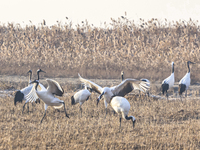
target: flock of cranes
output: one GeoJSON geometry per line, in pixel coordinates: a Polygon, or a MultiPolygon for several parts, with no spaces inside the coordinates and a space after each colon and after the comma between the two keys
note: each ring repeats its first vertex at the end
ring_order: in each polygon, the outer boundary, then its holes
{"type": "MultiPolygon", "coordinates": [[[[104,97],[104,102],[106,110],[106,115],[107,113],[107,106],[109,103],[116,113],[117,112],[120,116],[120,127],[121,125],[121,119],[122,117],[127,120],[132,120],[134,126],[135,121],[135,117],[131,116],[128,116],[128,115],[130,108],[130,104],[126,98],[124,98],[125,95],[129,93],[133,90],[139,90],[145,92],[149,87],[148,83],[144,81],[133,79],[127,79],[121,82],[119,85],[111,87],[105,87],[103,88],[95,83],[89,80],[82,78],[78,73],[79,77],[79,80],[85,85],[85,89],[83,89],[74,94],[71,98],[71,104],[73,105],[77,103],[81,104],[80,105],[80,109],[81,113],[82,116],[82,110],[81,105],[86,101],[87,101],[91,94],[91,92],[95,92],[99,94],[101,94],[100,95],[97,100],[97,106],[102,96],[104,97]]],[[[21,102],[25,99],[25,104],[24,103],[23,109],[23,111],[26,103],[31,102],[35,102],[39,99],[43,101],[44,102],[45,112],[40,122],[42,123],[43,120],[46,115],[46,111],[48,107],[48,106],[52,106],[57,109],[58,108],[62,108],[60,107],[64,106],[65,115],[69,118],[65,108],[65,102],[55,97],[55,95],[60,96],[62,96],[64,92],[63,88],[60,85],[57,81],[50,79],[46,79],[46,80],[48,84],[47,90],[39,81],[39,73],[41,72],[45,72],[40,69],[38,70],[37,71],[38,79],[33,81],[31,81],[32,72],[31,70],[27,73],[29,73],[29,85],[25,88],[16,92],[14,100],[14,102],[15,106],[17,102],[21,102]]]]}
{"type": "MultiPolygon", "coordinates": [[[[185,92],[185,96],[187,96],[187,91],[190,85],[191,80],[190,77],[190,68],[189,64],[196,64],[190,61],[187,61],[187,73],[185,75],[179,82],[178,92],[181,98],[182,101],[182,97],[181,97],[183,92],[185,92]]],[[[167,91],[174,86],[175,79],[174,72],[174,62],[172,62],[172,71],[170,76],[163,80],[163,81],[161,86],[163,95],[164,95],[165,92],[166,94],[167,100],[168,98],[168,93],[167,91]]]]}
{"type": "MultiPolygon", "coordinates": [[[[122,82],[116,86],[110,87],[102,87],[91,81],[87,79],[83,78],[78,74],[80,81],[84,84],[85,88],[75,93],[71,98],[71,104],[74,105],[78,103],[80,104],[80,114],[82,117],[82,110],[81,105],[90,98],[91,92],[95,92],[99,95],[97,99],[97,107],[101,98],[104,97],[105,111],[106,113],[105,118],[107,114],[107,109],[108,103],[112,107],[115,112],[119,114],[119,118],[120,126],[121,128],[121,119],[123,118],[127,120],[132,120],[133,128],[136,120],[134,116],[128,116],[130,108],[130,104],[128,100],[124,96],[134,90],[138,90],[145,93],[149,95],[150,81],[147,79],[142,79],[138,80],[129,78],[124,80],[124,72],[121,72],[122,82]]],[[[46,72],[38,68],[37,73],[38,79],[31,82],[32,72],[31,70],[28,71],[29,77],[29,85],[22,89],[17,91],[14,98],[14,106],[18,102],[26,101],[23,107],[22,113],[23,113],[25,106],[28,102],[36,102],[42,100],[44,103],[45,112],[40,122],[42,123],[43,120],[46,115],[46,113],[48,106],[52,106],[57,109],[63,107],[64,107],[65,115],[69,118],[68,114],[67,114],[64,101],[59,99],[54,96],[63,96],[64,91],[58,82],[52,79],[46,79],[47,84],[48,82],[48,86],[46,89],[39,81],[39,72],[46,72]]],[[[185,90],[187,95],[187,90],[190,84],[190,69],[189,64],[195,64],[189,60],[187,63],[188,70],[185,76],[180,80],[179,85],[179,91],[180,97],[185,90]]],[[[165,92],[168,100],[168,90],[173,87],[175,81],[174,78],[174,62],[172,62],[172,71],[170,76],[163,81],[161,85],[163,96],[165,92]]],[[[28,109],[29,112],[29,106],[28,109]]]]}

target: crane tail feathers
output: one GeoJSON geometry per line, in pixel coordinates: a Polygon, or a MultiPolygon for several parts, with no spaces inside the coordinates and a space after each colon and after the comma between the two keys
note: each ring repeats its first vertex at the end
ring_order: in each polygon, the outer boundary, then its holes
{"type": "Polygon", "coordinates": [[[75,100],[73,95],[71,98],[71,105],[75,105],[75,100]]]}
{"type": "Polygon", "coordinates": [[[24,100],[24,94],[20,91],[18,91],[15,93],[14,102],[15,107],[17,102],[21,102],[22,103],[23,98],[24,100]]]}
{"type": "Polygon", "coordinates": [[[161,89],[162,87],[162,92],[164,96],[165,91],[166,93],[169,88],[169,84],[164,83],[164,85],[163,83],[161,89]]]}
{"type": "Polygon", "coordinates": [[[179,84],[179,88],[178,89],[179,95],[183,95],[182,94],[186,89],[186,85],[184,84],[179,84]]]}

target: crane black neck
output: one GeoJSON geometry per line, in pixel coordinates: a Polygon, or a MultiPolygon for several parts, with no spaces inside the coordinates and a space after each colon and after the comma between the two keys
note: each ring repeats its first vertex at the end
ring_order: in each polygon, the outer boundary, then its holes
{"type": "Polygon", "coordinates": [[[37,73],[38,77],[38,82],[39,80],[39,70],[37,73]]]}
{"type": "Polygon", "coordinates": [[[174,73],[174,63],[172,66],[172,73],[174,73]]]}
{"type": "Polygon", "coordinates": [[[187,62],[188,72],[189,73],[190,73],[190,69],[189,62],[187,62]]]}
{"type": "Polygon", "coordinates": [[[37,88],[39,84],[39,82],[36,82],[35,90],[37,91],[37,88]]]}
{"type": "Polygon", "coordinates": [[[31,71],[29,74],[29,81],[31,81],[32,73],[31,71]]]}

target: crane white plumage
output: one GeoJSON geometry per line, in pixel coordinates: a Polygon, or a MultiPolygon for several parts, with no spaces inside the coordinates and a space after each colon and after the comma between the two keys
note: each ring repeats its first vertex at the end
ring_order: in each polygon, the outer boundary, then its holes
{"type": "MultiPolygon", "coordinates": [[[[31,90],[33,86],[32,82],[31,84],[32,70],[30,70],[27,72],[29,75],[29,80],[28,84],[29,82],[28,86],[22,89],[17,91],[15,94],[14,101],[14,103],[15,107],[17,102],[23,102],[21,101],[25,100],[25,105],[24,103],[22,112],[23,113],[25,106],[29,101],[28,101],[24,98],[31,90]]],[[[38,90],[42,91],[41,90],[47,89],[41,84],[39,84],[38,89],[38,90]]],[[[44,73],[46,72],[40,69],[38,69],[37,71],[38,79],[39,82],[39,74],[40,72],[44,72],[44,73]]],[[[29,110],[29,106],[27,106],[28,108],[28,112],[29,110]]],[[[35,102],[37,102],[36,100],[35,102]]]]}
{"type": "Polygon", "coordinates": [[[80,104],[80,108],[81,116],[82,118],[82,107],[81,107],[84,102],[88,100],[91,94],[89,90],[88,90],[86,86],[85,85],[85,89],[83,89],[75,93],[71,98],[71,104],[74,105],[78,103],[80,104]]]}
{"type": "Polygon", "coordinates": [[[189,64],[196,64],[190,61],[187,61],[187,72],[183,78],[179,81],[179,87],[178,91],[181,98],[182,93],[185,91],[186,91],[185,94],[186,97],[187,95],[187,91],[190,85],[191,80],[190,75],[190,68],[189,64]]]}
{"type": "Polygon", "coordinates": [[[65,116],[69,118],[69,117],[66,112],[65,106],[65,102],[55,97],[54,95],[61,96],[63,95],[64,91],[62,87],[61,87],[59,83],[54,80],[50,79],[46,79],[48,85],[47,89],[42,91],[38,91],[37,88],[39,84],[39,81],[37,80],[35,80],[31,83],[34,83],[32,88],[29,94],[25,96],[26,99],[30,101],[34,101],[38,98],[39,98],[44,102],[45,112],[43,117],[41,121],[41,124],[46,115],[46,111],[48,107],[49,106],[53,106],[55,108],[62,108],[60,107],[64,106],[65,116]]]}
{"type": "MultiPolygon", "coordinates": [[[[127,120],[132,120],[133,124],[133,128],[134,127],[136,119],[134,118],[136,117],[130,116],[128,118],[128,114],[130,109],[130,104],[126,98],[120,96],[116,96],[112,98],[111,97],[110,104],[112,108],[113,108],[115,112],[119,114],[120,128],[121,126],[121,119],[122,117],[127,120]]],[[[108,92],[109,94],[109,89],[107,88],[105,88],[103,93],[106,95],[108,92]]]]}
{"type": "Polygon", "coordinates": [[[115,86],[108,88],[110,87],[105,87],[103,88],[95,83],[89,80],[82,78],[79,73],[78,75],[81,82],[82,82],[93,91],[98,92],[96,93],[101,94],[97,100],[97,104],[99,102],[100,98],[104,95],[104,103],[105,104],[106,112],[107,115],[107,104],[109,104],[112,97],[115,96],[120,96],[124,97],[127,94],[133,90],[137,90],[146,91],[149,87],[146,83],[146,82],[134,79],[127,79],[121,82],[119,85],[115,86]],[[105,89],[107,94],[105,94],[105,96],[103,93],[105,89]]]}
{"type": "Polygon", "coordinates": [[[166,91],[166,93],[167,101],[168,99],[168,92],[167,91],[174,86],[175,79],[174,74],[174,62],[172,62],[171,66],[172,64],[172,68],[171,75],[162,81],[162,86],[161,84],[162,91],[163,96],[166,91]]]}

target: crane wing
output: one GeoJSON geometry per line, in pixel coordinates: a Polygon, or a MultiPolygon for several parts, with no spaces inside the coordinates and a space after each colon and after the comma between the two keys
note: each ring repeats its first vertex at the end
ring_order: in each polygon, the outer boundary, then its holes
{"type": "Polygon", "coordinates": [[[111,90],[115,96],[122,96],[122,97],[124,96],[133,90],[137,90],[137,89],[143,92],[145,92],[149,87],[147,82],[142,81],[134,79],[127,79],[123,81],[118,85],[113,87],[111,87],[111,90]]]}
{"type": "Polygon", "coordinates": [[[84,83],[86,87],[88,87],[99,94],[101,94],[103,92],[103,88],[95,83],[89,80],[85,79],[80,76],[80,74],[78,74],[79,78],[80,81],[84,83]]]}
{"type": "Polygon", "coordinates": [[[62,88],[58,82],[52,79],[46,79],[46,80],[48,84],[47,91],[58,96],[62,96],[64,92],[63,88],[62,88]]]}
{"type": "Polygon", "coordinates": [[[25,100],[29,102],[33,102],[37,100],[39,98],[37,94],[35,88],[36,84],[35,82],[33,87],[32,85],[32,88],[30,92],[26,95],[24,95],[25,100]]]}
{"type": "Polygon", "coordinates": [[[31,90],[33,86],[33,84],[30,84],[30,85],[20,90],[24,95],[28,95],[26,94],[30,93],[31,90]]]}

